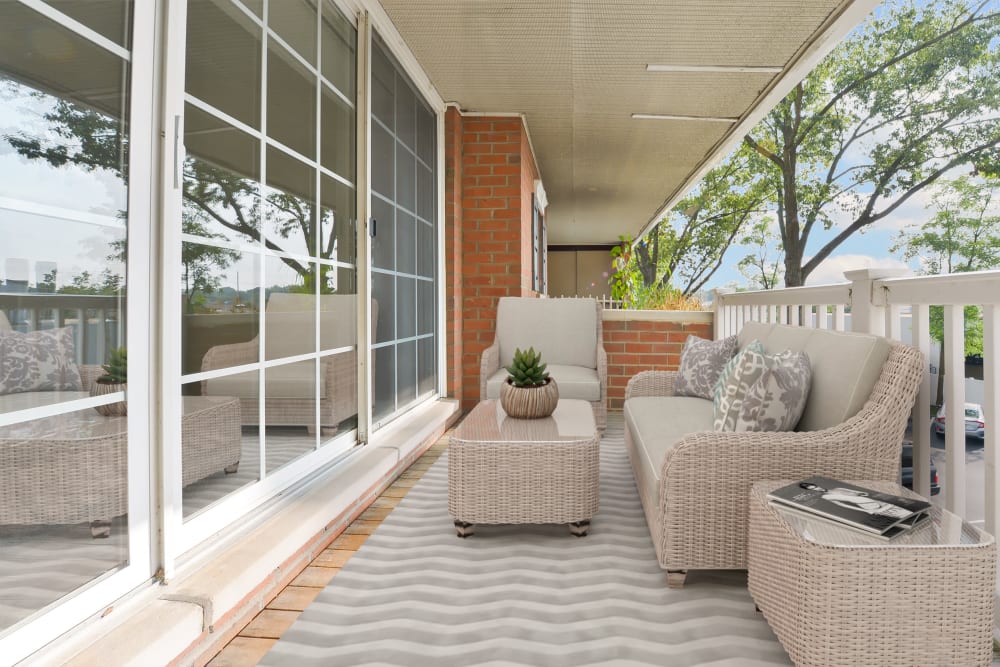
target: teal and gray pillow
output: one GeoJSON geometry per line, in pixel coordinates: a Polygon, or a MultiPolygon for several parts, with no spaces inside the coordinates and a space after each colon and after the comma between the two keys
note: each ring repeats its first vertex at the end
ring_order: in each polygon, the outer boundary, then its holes
{"type": "Polygon", "coordinates": [[[688,336],[681,354],[680,362],[674,386],[674,396],[692,396],[712,400],[715,386],[727,362],[732,358],[737,346],[737,336],[732,336],[716,341],[705,340],[694,336],[688,336]]]}

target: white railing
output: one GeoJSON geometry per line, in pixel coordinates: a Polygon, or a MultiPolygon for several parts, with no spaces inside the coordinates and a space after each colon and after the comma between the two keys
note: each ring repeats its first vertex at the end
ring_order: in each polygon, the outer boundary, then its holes
{"type": "MultiPolygon", "coordinates": [[[[601,295],[603,296],[589,297],[596,299],[603,309],[608,310],[619,310],[624,309],[624,301],[614,299],[606,295],[601,295]]],[[[580,297],[572,296],[561,295],[552,298],[578,298],[580,297]]]]}
{"type": "Polygon", "coordinates": [[[930,490],[931,367],[938,361],[931,358],[930,306],[943,306],[945,434],[944,507],[966,517],[967,495],[964,404],[966,399],[965,373],[953,369],[965,369],[964,338],[964,307],[971,304],[983,308],[983,407],[985,415],[985,468],[984,497],[985,529],[996,536],[1000,513],[1000,359],[1000,271],[913,277],[906,270],[867,269],[844,273],[849,282],[833,285],[738,293],[717,290],[714,301],[716,338],[734,334],[748,321],[775,322],[840,330],[863,331],[910,342],[921,350],[928,362],[912,414],[914,489],[927,497],[930,490]]]}
{"type": "Polygon", "coordinates": [[[14,330],[23,332],[71,326],[74,334],[76,362],[83,364],[101,364],[106,362],[108,349],[121,345],[124,323],[118,306],[124,302],[118,296],[58,294],[27,292],[19,293],[0,292],[0,313],[4,314],[14,330]]]}

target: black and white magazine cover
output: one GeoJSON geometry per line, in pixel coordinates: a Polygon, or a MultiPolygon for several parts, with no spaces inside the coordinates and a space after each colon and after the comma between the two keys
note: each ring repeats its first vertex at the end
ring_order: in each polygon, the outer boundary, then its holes
{"type": "Polygon", "coordinates": [[[884,493],[824,477],[813,477],[778,489],[767,495],[769,499],[788,507],[820,516],[879,535],[895,534],[920,521],[932,506],[926,501],[884,493]]]}

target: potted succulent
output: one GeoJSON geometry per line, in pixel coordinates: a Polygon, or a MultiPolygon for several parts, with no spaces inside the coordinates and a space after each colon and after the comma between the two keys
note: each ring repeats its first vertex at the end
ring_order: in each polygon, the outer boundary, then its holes
{"type": "MultiPolygon", "coordinates": [[[[96,379],[91,388],[91,395],[98,396],[127,390],[127,354],[125,346],[111,349],[109,354],[108,363],[101,366],[105,373],[96,379]]],[[[119,401],[119,402],[96,406],[95,409],[104,416],[125,416],[127,412],[127,401],[119,401]]]]}
{"type": "Polygon", "coordinates": [[[524,419],[548,417],[555,410],[559,397],[557,384],[546,370],[546,364],[542,363],[540,353],[535,352],[533,347],[526,351],[515,350],[511,366],[506,368],[509,375],[501,386],[500,393],[500,403],[509,416],[524,419]]]}

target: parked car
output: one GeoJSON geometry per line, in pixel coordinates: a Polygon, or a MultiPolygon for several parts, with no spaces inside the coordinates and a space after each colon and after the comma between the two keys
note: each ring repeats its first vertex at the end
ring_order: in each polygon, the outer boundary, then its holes
{"type": "MultiPolygon", "coordinates": [[[[969,403],[965,403],[965,429],[967,437],[974,437],[980,439],[984,439],[985,435],[985,420],[983,410],[981,404],[969,403]]],[[[935,433],[944,437],[946,424],[945,411],[945,406],[942,405],[933,421],[935,433]]]]}
{"type": "MultiPolygon", "coordinates": [[[[908,441],[903,442],[901,461],[901,484],[906,488],[913,490],[913,468],[912,443],[908,441]]],[[[930,491],[931,495],[935,495],[939,494],[941,490],[938,473],[935,465],[931,461],[930,466],[930,491]]]]}

